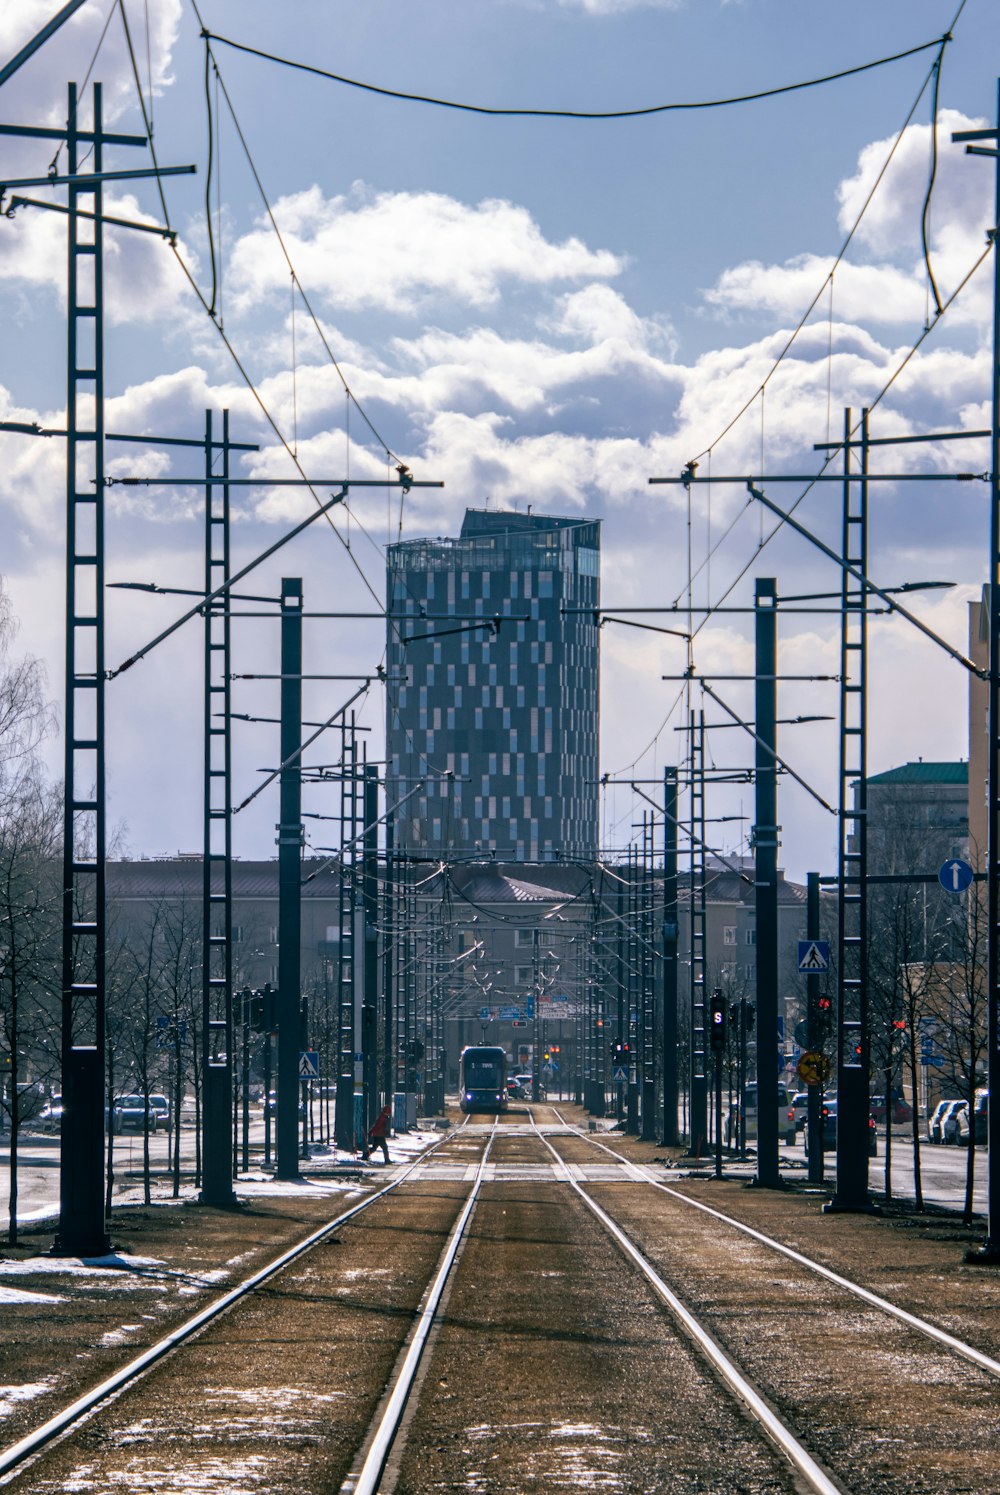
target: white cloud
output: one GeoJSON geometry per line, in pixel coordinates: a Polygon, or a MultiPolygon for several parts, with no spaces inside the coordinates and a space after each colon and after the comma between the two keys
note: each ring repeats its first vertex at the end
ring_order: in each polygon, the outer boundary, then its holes
{"type": "MultiPolygon", "coordinates": [[[[4,87],[4,114],[20,121],[57,126],[66,123],[67,78],[76,78],[81,84],[90,59],[95,57],[96,75],[103,84],[105,126],[135,104],[135,82],[120,15],[115,13],[101,41],[109,6],[89,4],[82,6],[21,68],[4,87]]],[[[181,0],[158,0],[148,8],[150,30],[147,43],[144,8],[135,5],[129,8],[132,42],[140,62],[140,77],[147,100],[150,82],[145,60],[150,59],[153,98],[160,97],[173,81],[170,71],[182,13],[181,0]]],[[[50,0],[18,0],[0,9],[0,57],[9,60],[54,18],[57,8],[50,0]]],[[[44,170],[54,150],[50,141],[22,147],[21,160],[39,159],[44,170]]],[[[85,127],[89,127],[90,101],[80,94],[85,127]]]]}
{"type": "MultiPolygon", "coordinates": [[[[470,206],[439,193],[378,193],[357,185],[349,196],[325,197],[317,186],[278,201],[273,210],[303,286],[342,308],[380,307],[396,312],[413,312],[434,298],[480,307],[496,303],[505,284],[543,286],[614,276],[623,268],[623,259],[606,250],[592,251],[577,238],[551,243],[524,207],[494,199],[470,206]]],[[[230,288],[242,309],[266,297],[288,296],[289,271],[270,227],[263,224],[237,242],[229,262],[230,288]]]]}
{"type": "MultiPolygon", "coordinates": [[[[835,272],[832,302],[834,319],[919,327],[934,306],[928,299],[928,281],[921,245],[921,222],[930,169],[931,126],[911,126],[901,141],[860,222],[846,259],[835,272]]],[[[942,299],[946,299],[980,256],[991,209],[992,182],[950,137],[953,131],[976,127],[979,122],[951,110],[942,110],[938,130],[938,162],[928,228],[932,268],[942,299]]],[[[796,321],[822,286],[833,265],[833,257],[802,252],[777,265],[748,261],[725,271],[704,296],[709,305],[731,314],[771,314],[796,321]]],[[[860,152],[856,172],[838,186],[839,224],[845,235],[856,220],[892,147],[891,138],[871,143],[860,152]]],[[[982,325],[988,312],[989,276],[982,272],[948,312],[949,325],[982,325]]],[[[829,316],[829,298],[824,292],[813,316],[829,316]]]]}

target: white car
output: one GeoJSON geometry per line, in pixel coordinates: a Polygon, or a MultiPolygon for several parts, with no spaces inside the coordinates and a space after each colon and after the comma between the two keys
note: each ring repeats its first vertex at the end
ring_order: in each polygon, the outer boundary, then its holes
{"type": "MultiPolygon", "coordinates": [[[[780,1081],[777,1087],[778,1109],[777,1121],[779,1138],[787,1145],[794,1145],[797,1133],[795,1112],[785,1086],[780,1081]]],[[[756,1139],[758,1130],[758,1106],[756,1081],[745,1086],[746,1122],[746,1141],[756,1139]]],[[[734,1147],[738,1142],[738,1101],[731,1111],[726,1114],[724,1127],[726,1144],[734,1147]]]]}

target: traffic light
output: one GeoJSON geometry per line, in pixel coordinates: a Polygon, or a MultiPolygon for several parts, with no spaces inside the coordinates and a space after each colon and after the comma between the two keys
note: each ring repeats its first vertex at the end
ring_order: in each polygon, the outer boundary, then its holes
{"type": "Polygon", "coordinates": [[[709,1041],[710,1051],[714,1053],[723,1053],[727,1047],[728,1027],[728,1005],[720,993],[716,993],[711,1000],[709,1022],[709,1041]]]}

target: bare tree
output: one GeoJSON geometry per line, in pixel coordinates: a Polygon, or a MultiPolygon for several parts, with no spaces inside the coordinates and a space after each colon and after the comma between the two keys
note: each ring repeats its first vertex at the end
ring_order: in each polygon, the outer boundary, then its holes
{"type": "Polygon", "coordinates": [[[7,655],[16,629],[9,601],[0,581],[0,1052],[9,1087],[5,1096],[0,1087],[0,1121],[5,1113],[10,1125],[10,1177],[9,1232],[12,1243],[17,1238],[18,1170],[18,1140],[25,1112],[41,1105],[42,1092],[21,1092],[21,1084],[30,1067],[36,1079],[50,1080],[59,1060],[54,1016],[59,980],[60,877],[61,808],[57,795],[45,782],[37,751],[54,718],[45,694],[42,666],[30,657],[11,661],[7,655]]]}

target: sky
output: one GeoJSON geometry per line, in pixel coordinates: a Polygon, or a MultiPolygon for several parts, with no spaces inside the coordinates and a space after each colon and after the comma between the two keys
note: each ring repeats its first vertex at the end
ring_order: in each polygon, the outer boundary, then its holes
{"type": "MultiPolygon", "coordinates": [[[[200,438],[207,410],[230,409],[233,439],[259,444],[233,470],[254,479],[296,476],[287,445],[311,480],[377,480],[254,573],[253,593],[275,597],[282,576],[302,576],[306,609],[377,614],[384,597],[384,545],[399,538],[456,534],[466,506],[517,508],[603,520],[603,598],[606,608],[696,607],[692,664],[737,711],[752,716],[751,686],[717,677],[753,673],[753,636],[750,607],[755,577],[776,577],[779,595],[837,591],[838,568],[747,498],[746,474],[829,546],[840,546],[841,483],[777,482],[823,468],[814,444],[839,438],[846,408],[873,406],[872,436],[980,429],[989,422],[992,261],[961,285],[983,253],[993,209],[994,167],[951,142],[952,132],[996,121],[1000,23],[989,1],[934,0],[843,0],[836,8],[774,0],[441,0],[296,0],[294,7],[234,0],[124,0],[159,165],[198,168],[163,183],[177,254],[157,236],[119,228],[106,231],[107,429],[200,438]],[[928,243],[940,317],[920,244],[933,151],[933,48],[837,81],[749,102],[621,119],[493,117],[374,94],[237,50],[230,41],[381,88],[492,108],[604,112],[733,98],[821,78],[934,42],[953,30],[941,63],[928,243]],[[650,486],[696,459],[710,484],[650,486]],[[438,488],[385,487],[398,460],[438,488]],[[213,34],[207,93],[204,27],[213,34]]],[[[201,639],[193,622],[108,685],[108,807],[116,848],[137,856],[199,850],[201,835],[201,639]]],[[[870,484],[870,576],[881,587],[938,579],[955,585],[908,598],[912,610],[960,651],[988,563],[988,486],[941,476],[988,467],[987,442],[966,440],[876,451],[872,471],[922,477],[870,484]]],[[[721,723],[725,712],[678,680],[690,660],[686,640],[609,621],[602,629],[602,845],[623,848],[643,807],[627,784],[652,785],[684,757],[688,706],[721,723]]],[[[32,207],[0,219],[0,418],[60,427],[65,419],[66,233],[63,216],[32,207]]],[[[21,625],[15,647],[43,661],[52,697],[62,700],[66,483],[62,443],[0,431],[0,571],[21,625]]],[[[967,672],[899,616],[872,620],[869,769],[968,754],[967,672]]],[[[144,131],[118,3],[90,0],[0,91],[0,121],[56,126],[65,120],[67,82],[102,81],[106,125],[144,131]]],[[[107,490],[108,579],[202,586],[202,489],[161,486],[107,490]]],[[[325,720],[381,663],[385,623],[372,616],[309,621],[304,654],[306,682],[305,717],[325,720]]],[[[794,877],[836,870],[837,817],[787,777],[779,798],[782,866],[794,877]]],[[[307,490],[257,486],[234,497],[233,565],[244,565],[316,507],[307,490]]],[[[184,599],[117,590],[108,593],[107,664],[113,669],[180,614],[184,599]]],[[[840,658],[836,614],[795,612],[779,620],[779,674],[836,675],[840,658]]],[[[836,721],[781,727],[778,749],[829,805],[837,803],[836,721]]],[[[753,809],[750,785],[712,788],[707,808],[716,847],[745,852],[753,809]]],[[[234,800],[241,801],[277,761],[276,726],[236,724],[234,800]]],[[[110,444],[112,476],[199,477],[200,455],[110,444]]],[[[234,630],[234,673],[275,672],[279,631],[271,617],[242,619],[234,630]]],[[[236,855],[275,855],[276,785],[234,820],[236,855]]],[[[57,0],[22,0],[0,12],[0,63],[58,10],[57,0]]],[[[837,715],[836,684],[784,679],[778,716],[837,715]]],[[[0,180],[47,174],[54,145],[0,136],[0,180]]],[[[164,222],[154,183],[109,186],[104,210],[135,222],[164,222]]],[[[742,731],[709,732],[709,763],[749,766],[754,745],[742,731]]],[[[236,682],[234,711],[277,717],[276,681],[236,682]]],[[[384,699],[376,683],[357,706],[370,759],[381,758],[384,699]]],[[[150,168],[149,150],[117,148],[105,166],[150,168]]],[[[335,812],[328,789],[307,789],[309,816],[335,812]]],[[[308,820],[309,846],[329,844],[322,820],[308,820]]],[[[310,763],[335,761],[336,742],[307,756],[310,763]]],[[[62,771],[58,738],[47,745],[53,774],[62,771]]],[[[684,629],[687,617],[632,620],[684,629]]]]}

